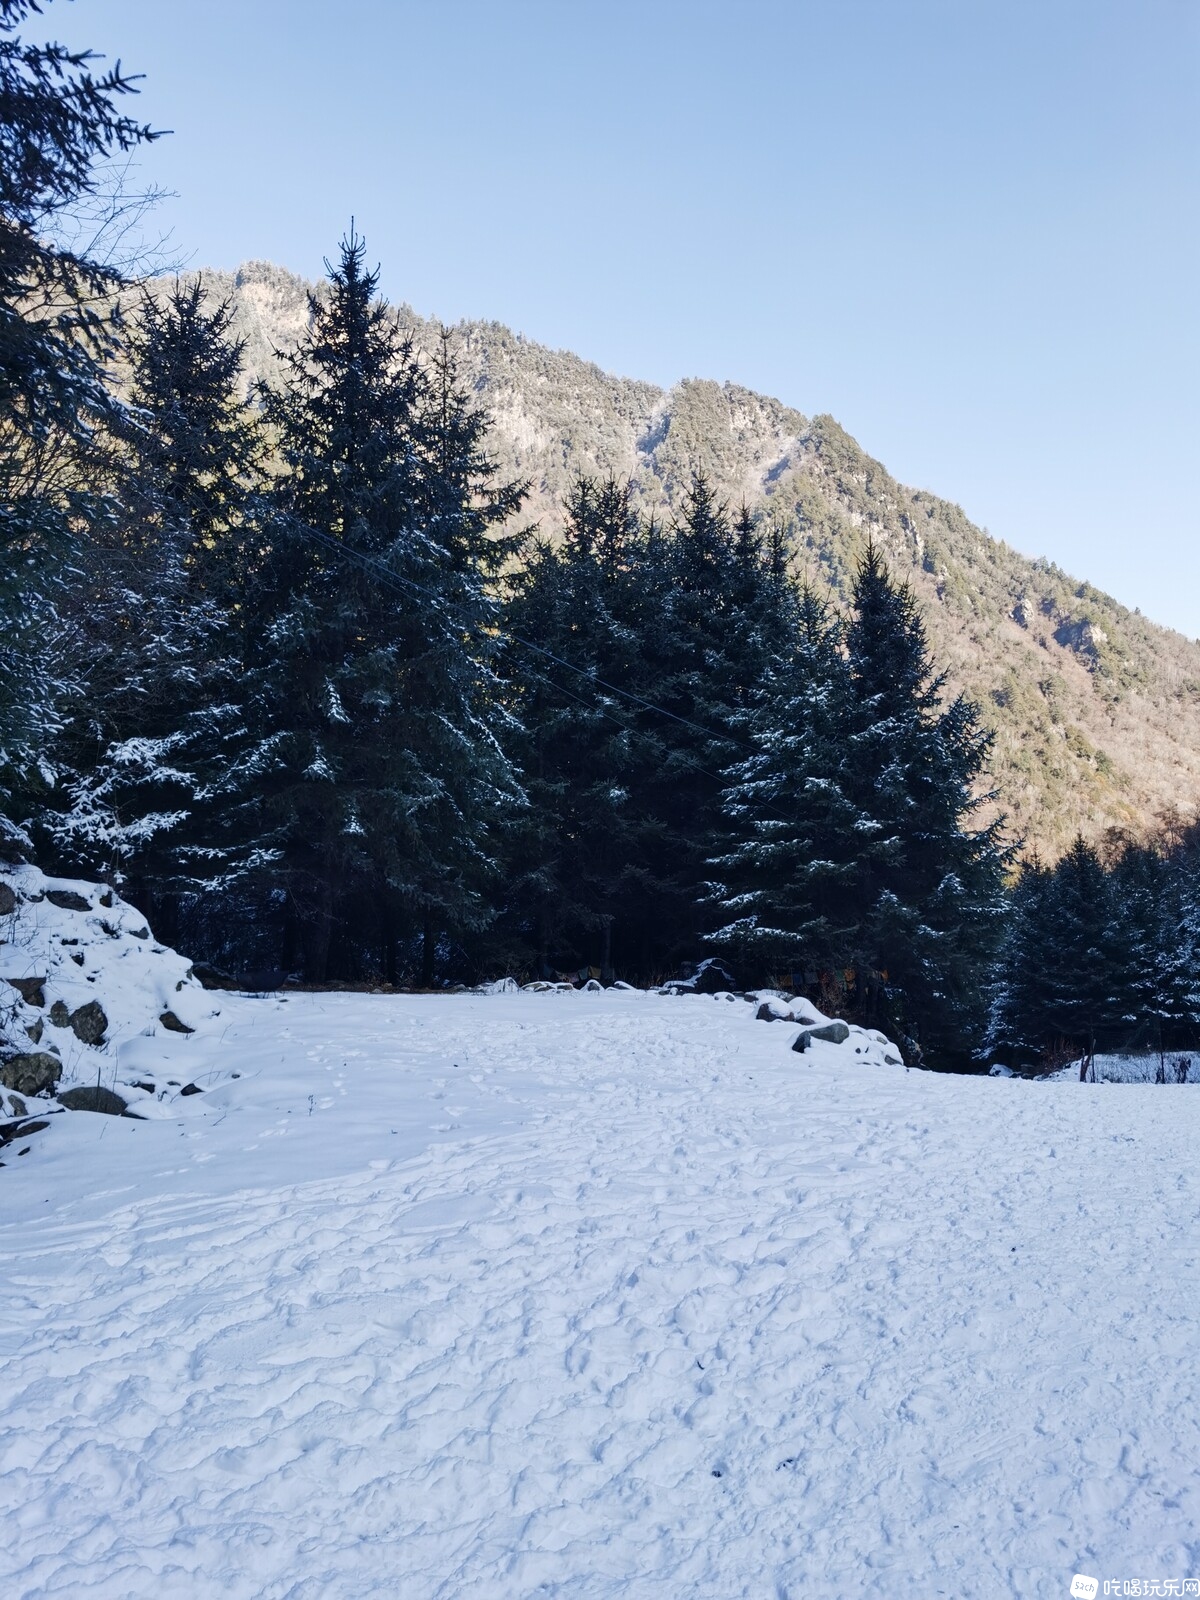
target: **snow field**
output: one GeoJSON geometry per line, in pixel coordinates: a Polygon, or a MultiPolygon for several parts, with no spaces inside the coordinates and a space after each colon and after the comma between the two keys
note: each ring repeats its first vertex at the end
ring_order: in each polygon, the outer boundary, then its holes
{"type": "Polygon", "coordinates": [[[1199,1571],[1196,1097],[1142,1088],[941,1077],[863,1062],[846,1043],[790,1052],[791,1025],[757,1023],[746,1003],[612,993],[475,997],[292,996],[284,1003],[220,997],[221,1021],[192,1037],[136,1041],[212,1086],[157,1122],[64,1115],[4,1174],[0,1259],[0,1593],[16,1596],[456,1600],[460,1597],[1062,1596],[1075,1571],[1179,1578],[1199,1571]]]}

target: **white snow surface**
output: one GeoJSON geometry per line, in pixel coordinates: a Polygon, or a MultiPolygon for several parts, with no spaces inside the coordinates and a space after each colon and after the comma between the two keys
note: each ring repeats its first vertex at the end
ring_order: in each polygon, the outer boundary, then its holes
{"type": "Polygon", "coordinates": [[[1177,1579],[1200,1571],[1198,1096],[1158,1088],[932,1076],[855,1054],[856,1039],[792,1053],[793,1024],[758,1022],[745,1002],[613,992],[470,996],[203,996],[220,1013],[189,1036],[134,1037],[142,1070],[207,1088],[149,1121],[64,1113],[0,1174],[0,1595],[168,1600],[453,1600],[1063,1596],[1074,1572],[1177,1579]]]}

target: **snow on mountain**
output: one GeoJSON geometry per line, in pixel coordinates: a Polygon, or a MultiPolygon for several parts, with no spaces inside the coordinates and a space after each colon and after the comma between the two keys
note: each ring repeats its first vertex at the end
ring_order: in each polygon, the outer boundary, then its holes
{"type": "Polygon", "coordinates": [[[926,1075],[866,1057],[854,1036],[793,1049],[801,1023],[760,1021],[746,1002],[626,991],[442,996],[294,995],[261,1000],[184,991],[198,1002],[193,1036],[125,1035],[145,1071],[181,1063],[204,1090],[156,1121],[63,1115],[0,1175],[0,1594],[111,1600],[327,1600],[374,1595],[416,1600],[776,1596],[975,1597],[1066,1595],[1075,1572],[1174,1580],[1195,1572],[1200,1421],[1195,1364],[1200,1302],[1198,1100],[1169,1089],[926,1075]]]}

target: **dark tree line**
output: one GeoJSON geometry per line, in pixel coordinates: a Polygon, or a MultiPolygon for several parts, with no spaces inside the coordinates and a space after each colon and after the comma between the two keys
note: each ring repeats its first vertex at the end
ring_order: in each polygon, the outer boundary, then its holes
{"type": "Polygon", "coordinates": [[[1026,867],[1013,889],[1005,939],[996,971],[986,1044],[990,1055],[1016,1067],[1050,1068],[1092,1052],[1137,1052],[1193,1047],[1200,1033],[1200,826],[1169,822],[1152,843],[1113,839],[1103,854],[1080,838],[1053,868],[1034,862],[1026,867]]]}

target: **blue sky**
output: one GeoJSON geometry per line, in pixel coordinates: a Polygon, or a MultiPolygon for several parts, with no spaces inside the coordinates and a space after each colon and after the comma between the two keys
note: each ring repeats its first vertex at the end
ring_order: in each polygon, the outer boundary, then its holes
{"type": "Polygon", "coordinates": [[[173,132],[143,161],[143,175],[178,192],[161,210],[177,256],[194,265],[232,266],[258,256],[315,276],[353,213],[382,269],[385,293],[446,320],[486,316],[627,374],[667,384],[687,374],[735,380],[811,412],[829,411],[900,479],[959,500],[973,519],[1028,554],[1043,554],[1161,621],[1200,636],[1200,516],[1193,487],[1199,438],[1200,5],[1194,0],[639,0],[204,0],[79,0],[49,5],[40,30],[90,45],[147,74],[140,111],[173,132]]]}

